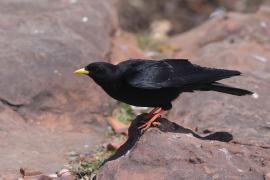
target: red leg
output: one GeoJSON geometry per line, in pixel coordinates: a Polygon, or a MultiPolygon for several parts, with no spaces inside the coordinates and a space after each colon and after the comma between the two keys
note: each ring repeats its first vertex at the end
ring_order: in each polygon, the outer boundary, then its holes
{"type": "Polygon", "coordinates": [[[154,113],[160,109],[162,108],[157,107],[153,109],[148,113],[151,114],[156,114],[154,113]]]}
{"type": "Polygon", "coordinates": [[[150,120],[143,124],[144,125],[139,126],[139,130],[140,129],[144,128],[142,129],[147,128],[150,126],[151,126],[151,125],[160,115],[161,117],[161,113],[164,111],[160,108],[160,110],[155,113],[150,120]]]}
{"type": "Polygon", "coordinates": [[[163,109],[158,107],[157,107],[153,109],[151,111],[145,115],[144,116],[145,119],[149,119],[149,118],[153,117],[153,115],[161,111],[163,109]]]}

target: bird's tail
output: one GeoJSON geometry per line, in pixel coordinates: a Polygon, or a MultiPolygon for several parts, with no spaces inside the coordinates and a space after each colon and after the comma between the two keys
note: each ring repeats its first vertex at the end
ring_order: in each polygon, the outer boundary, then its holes
{"type": "Polygon", "coordinates": [[[215,82],[210,84],[209,84],[200,88],[200,90],[205,91],[205,90],[209,91],[209,90],[225,93],[239,96],[248,95],[252,95],[253,93],[253,92],[243,89],[232,87],[221,83],[215,82]]]}

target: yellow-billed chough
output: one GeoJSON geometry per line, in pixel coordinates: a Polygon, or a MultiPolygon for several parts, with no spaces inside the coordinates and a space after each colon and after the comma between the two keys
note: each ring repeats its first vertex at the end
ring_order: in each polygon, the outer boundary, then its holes
{"type": "Polygon", "coordinates": [[[115,65],[103,62],[96,62],[90,64],[84,68],[75,71],[76,74],[85,74],[89,76],[109,94],[113,98],[131,105],[146,107],[155,107],[148,115],[149,121],[140,127],[149,127],[154,120],[161,115],[162,110],[168,110],[172,108],[171,102],[178,97],[180,93],[184,92],[205,91],[215,91],[239,96],[252,94],[252,92],[247,90],[237,88],[225,85],[216,81],[234,76],[242,74],[239,71],[231,70],[208,68],[193,64],[184,59],[175,59],[153,60],[135,59],[133,60],[127,60],[115,65]]]}

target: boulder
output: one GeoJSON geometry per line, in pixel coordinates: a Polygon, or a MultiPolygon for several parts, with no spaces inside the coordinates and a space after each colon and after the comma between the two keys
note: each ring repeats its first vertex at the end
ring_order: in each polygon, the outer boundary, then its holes
{"type": "Polygon", "coordinates": [[[112,41],[112,48],[110,56],[110,62],[114,64],[118,64],[120,62],[124,60],[130,59],[134,59],[147,58],[147,57],[143,51],[138,48],[138,43],[135,37],[135,36],[130,33],[119,30],[115,33],[115,34],[112,41]]]}
{"type": "Polygon", "coordinates": [[[263,6],[257,13],[251,14],[229,13],[211,18],[200,26],[182,34],[171,37],[168,41],[163,44],[164,48],[164,53],[171,57],[180,58],[189,58],[193,62],[208,66],[224,68],[238,69],[244,72],[248,72],[265,79],[269,79],[269,64],[270,54],[268,50],[270,47],[270,28],[269,30],[270,22],[270,6],[263,6]]]}
{"type": "Polygon", "coordinates": [[[237,69],[243,72],[242,76],[222,81],[227,84],[238,87],[248,89],[256,93],[251,96],[240,97],[214,92],[206,92],[184,93],[173,103],[173,109],[168,112],[168,117],[173,123],[166,119],[159,119],[160,124],[159,128],[150,128],[143,134],[136,129],[139,125],[135,123],[141,121],[139,117],[134,121],[129,130],[129,139],[114,155],[106,161],[97,174],[96,179],[100,180],[106,179],[159,179],[269,179],[270,165],[269,155],[270,151],[269,130],[270,105],[269,86],[270,32],[268,27],[270,23],[269,18],[270,11],[268,7],[262,7],[256,14],[249,14],[230,13],[213,17],[199,27],[185,33],[173,37],[159,47],[168,57],[183,58],[188,58],[194,63],[206,66],[221,68],[237,69]],[[180,126],[174,123],[182,124],[180,126]]]}
{"type": "Polygon", "coordinates": [[[144,133],[137,129],[144,117],[139,116],[133,122],[129,129],[129,137],[127,141],[115,154],[105,162],[98,172],[96,178],[98,180],[109,179],[113,180],[115,179],[119,180],[127,178],[131,180],[144,179],[166,179],[170,180],[181,179],[261,179],[269,172],[270,159],[268,157],[269,149],[246,145],[242,145],[231,143],[232,135],[227,132],[218,132],[205,136],[201,136],[188,129],[182,127],[165,119],[161,118],[157,119],[160,124],[158,128],[150,128],[144,133]]]}
{"type": "Polygon", "coordinates": [[[169,113],[169,118],[182,125],[202,133],[212,131],[228,131],[234,135],[235,142],[242,144],[248,144],[263,147],[270,147],[269,137],[270,133],[269,128],[270,116],[269,112],[270,106],[269,86],[270,78],[270,56],[269,52],[270,44],[270,29],[268,28],[270,25],[270,10],[267,6],[261,8],[256,14],[247,14],[231,13],[216,17],[211,19],[199,27],[188,32],[171,38],[166,44],[167,49],[164,52],[173,57],[178,58],[188,58],[193,62],[201,65],[219,68],[237,69],[243,72],[242,76],[229,79],[221,82],[234,86],[250,90],[256,93],[252,96],[240,97],[213,92],[183,93],[173,104],[173,109],[169,113]]]}
{"type": "Polygon", "coordinates": [[[92,1],[83,2],[75,1],[44,2],[30,1],[12,1],[12,3],[5,1],[1,1],[1,7],[0,30],[1,36],[0,40],[1,44],[0,61],[1,74],[0,85],[1,89],[0,96],[2,101],[7,105],[13,108],[27,120],[35,120],[53,119],[59,121],[62,119],[69,121],[89,121],[90,114],[98,114],[99,110],[106,108],[106,96],[98,90],[99,88],[86,77],[76,76],[72,73],[75,69],[96,61],[104,60],[110,51],[111,34],[114,30],[113,11],[110,7],[111,3],[108,0],[100,2],[92,1]]]}
{"type": "Polygon", "coordinates": [[[213,16],[219,14],[221,14],[227,11],[233,11],[249,13],[257,10],[261,4],[267,3],[267,0],[237,0],[239,1],[231,0],[213,0],[209,1],[199,0],[169,0],[171,1],[161,0],[158,1],[154,0],[149,0],[145,1],[141,0],[116,0],[118,3],[118,10],[120,26],[125,30],[138,33],[142,33],[146,31],[149,31],[151,26],[157,22],[165,20],[169,21],[172,25],[172,28],[170,34],[175,34],[183,32],[195,27],[201,24],[209,18],[209,16],[213,16]]]}
{"type": "Polygon", "coordinates": [[[0,116],[0,136],[1,140],[0,147],[1,161],[0,174],[18,172],[20,167],[34,168],[45,173],[51,173],[57,171],[68,162],[67,153],[71,151],[89,153],[89,148],[93,149],[104,140],[105,136],[104,130],[107,126],[104,117],[108,111],[109,97],[87,77],[74,75],[73,71],[95,61],[103,61],[108,58],[111,50],[111,38],[116,28],[116,17],[111,0],[98,1],[94,0],[84,1],[71,0],[61,1],[43,1],[29,0],[25,1],[15,0],[0,0],[0,116]]]}

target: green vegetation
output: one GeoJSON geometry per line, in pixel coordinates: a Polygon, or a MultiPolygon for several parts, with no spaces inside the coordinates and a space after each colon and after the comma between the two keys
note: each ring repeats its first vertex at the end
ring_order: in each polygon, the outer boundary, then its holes
{"type": "Polygon", "coordinates": [[[73,163],[69,166],[69,170],[73,176],[74,175],[77,179],[84,180],[91,180],[96,174],[96,172],[99,168],[105,159],[106,159],[111,156],[114,152],[115,151],[110,151],[105,148],[102,148],[104,149],[98,151],[93,157],[88,160],[84,159],[73,163]]]}
{"type": "Polygon", "coordinates": [[[137,40],[138,46],[141,50],[145,51],[147,49],[153,44],[153,40],[151,39],[149,35],[145,34],[143,34],[139,33],[135,35],[137,40]]]}
{"type": "MultiPolygon", "coordinates": [[[[90,157],[84,158],[70,163],[69,170],[77,179],[84,180],[91,180],[95,175],[97,171],[105,159],[109,158],[109,157],[115,153],[115,151],[111,150],[110,149],[106,147],[102,147],[93,155],[90,157]]],[[[114,118],[124,123],[130,123],[136,116],[133,110],[130,105],[121,102],[117,102],[116,107],[112,110],[111,115],[114,118]]],[[[110,142],[116,139],[121,139],[126,138],[125,136],[113,133],[111,132],[113,131],[109,131],[108,138],[110,138],[110,142]]]]}
{"type": "Polygon", "coordinates": [[[136,116],[133,110],[130,105],[126,104],[122,102],[118,102],[116,107],[113,111],[112,113],[112,117],[120,121],[121,122],[125,123],[130,122],[134,119],[135,119],[136,116]]]}
{"type": "Polygon", "coordinates": [[[139,34],[135,34],[135,36],[137,40],[138,47],[142,50],[146,52],[150,52],[150,54],[149,56],[153,59],[162,59],[167,58],[167,56],[163,54],[161,48],[162,50],[162,42],[160,42],[151,38],[150,34],[142,33],[137,33],[139,34]]]}
{"type": "Polygon", "coordinates": [[[137,38],[137,43],[139,48],[144,51],[150,50],[151,51],[156,51],[158,50],[161,43],[161,42],[158,41],[151,38],[150,34],[137,33],[139,34],[135,34],[136,40],[137,38]]]}

